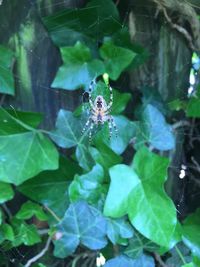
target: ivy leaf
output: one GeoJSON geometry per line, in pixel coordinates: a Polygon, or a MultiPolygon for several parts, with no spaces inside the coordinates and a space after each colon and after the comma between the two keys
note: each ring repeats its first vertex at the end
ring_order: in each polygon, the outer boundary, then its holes
{"type": "Polygon", "coordinates": [[[90,153],[92,157],[95,161],[97,163],[101,165],[104,169],[106,171],[112,166],[121,163],[122,159],[119,155],[118,155],[105,144],[104,143],[99,141],[97,144],[97,148],[91,146],[89,149],[90,153]]]}
{"type": "Polygon", "coordinates": [[[1,126],[0,131],[0,135],[7,135],[8,133],[25,132],[28,130],[23,127],[26,126],[36,128],[38,127],[42,120],[42,116],[40,113],[24,112],[16,110],[9,110],[1,108],[0,111],[0,120],[1,126]]]}
{"type": "Polygon", "coordinates": [[[123,116],[113,116],[118,132],[116,137],[114,131],[112,136],[109,140],[109,131],[108,126],[106,123],[102,128],[102,129],[96,136],[95,140],[95,144],[97,145],[103,141],[106,144],[117,154],[122,154],[125,150],[134,134],[135,134],[135,125],[134,123],[123,116]]]}
{"type": "Polygon", "coordinates": [[[80,166],[86,170],[89,171],[94,164],[93,165],[94,162],[88,150],[88,140],[86,137],[84,140],[84,135],[81,134],[81,130],[84,128],[83,123],[81,119],[74,116],[72,112],[63,110],[61,109],[58,114],[58,116],[56,122],[56,130],[52,131],[51,136],[51,137],[55,143],[59,146],[63,148],[71,148],[77,146],[76,149],[76,154],[77,162],[78,160],[80,166]]]}
{"type": "Polygon", "coordinates": [[[56,169],[58,166],[58,153],[56,149],[49,139],[42,134],[38,131],[32,128],[10,114],[6,110],[0,109],[0,121],[5,117],[2,124],[2,128],[0,131],[0,181],[4,182],[11,183],[18,185],[36,175],[40,172],[44,170],[51,169],[56,169]],[[5,119],[9,117],[9,120],[5,119]]]}
{"type": "Polygon", "coordinates": [[[32,218],[34,216],[36,216],[39,220],[44,221],[46,221],[48,218],[46,214],[44,212],[42,208],[42,207],[37,204],[30,201],[28,201],[22,205],[20,209],[15,216],[16,216],[17,219],[26,220],[32,218]]]}
{"type": "Polygon", "coordinates": [[[48,169],[57,169],[57,162],[58,154],[55,148],[51,142],[47,138],[41,134],[36,132],[25,132],[27,133],[16,134],[18,133],[5,136],[0,136],[0,146],[1,150],[0,154],[1,160],[0,166],[1,166],[0,176],[0,180],[5,182],[12,183],[18,185],[29,179],[37,174],[43,170],[48,169]]]}
{"type": "Polygon", "coordinates": [[[127,248],[125,249],[123,253],[129,257],[132,258],[136,258],[140,257],[143,253],[144,250],[150,251],[150,252],[154,251],[158,249],[158,247],[156,244],[149,240],[144,237],[138,233],[135,232],[134,236],[129,240],[129,244],[127,248]]]}
{"type": "Polygon", "coordinates": [[[101,215],[99,211],[88,205],[84,202],[76,202],[78,203],[71,204],[66,212],[64,217],[62,221],[58,224],[57,229],[60,234],[61,234],[61,238],[54,242],[55,246],[54,255],[60,258],[64,258],[71,254],[75,251],[77,247],[80,243],[90,249],[95,250],[100,249],[106,246],[107,242],[105,237],[106,233],[106,221],[101,215]]]}
{"type": "Polygon", "coordinates": [[[132,42],[130,38],[130,30],[128,27],[124,26],[112,36],[112,42],[118,46],[126,48],[131,50],[136,53],[136,55],[133,60],[131,64],[128,68],[129,69],[137,68],[141,65],[148,59],[149,55],[148,51],[145,48],[138,44],[132,42]]]}
{"type": "Polygon", "coordinates": [[[200,257],[200,209],[197,209],[195,213],[193,214],[192,214],[185,219],[183,223],[183,233],[182,237],[183,241],[188,248],[190,248],[190,249],[195,256],[200,257]]]}
{"type": "Polygon", "coordinates": [[[140,267],[155,267],[155,264],[153,258],[144,254],[139,258],[135,259],[134,260],[127,257],[123,255],[117,257],[113,259],[107,261],[105,265],[105,267],[140,267]]]}
{"type": "Polygon", "coordinates": [[[95,165],[91,171],[90,172],[80,176],[79,175],[75,175],[75,177],[69,187],[69,194],[70,200],[74,202],[80,200],[85,200],[89,203],[92,204],[96,204],[101,198],[101,197],[105,195],[105,188],[102,184],[104,180],[104,173],[103,168],[99,165],[95,165]]]}
{"type": "Polygon", "coordinates": [[[0,182],[0,204],[1,204],[7,201],[12,199],[14,196],[14,192],[10,184],[4,183],[5,182],[0,182]]]}
{"type": "Polygon", "coordinates": [[[116,218],[123,216],[127,213],[132,224],[140,233],[159,245],[169,247],[170,245],[170,241],[174,233],[177,221],[176,214],[176,210],[172,202],[164,191],[163,186],[166,178],[169,159],[161,157],[150,152],[145,148],[143,148],[137,152],[134,159],[134,169],[122,164],[114,166],[110,169],[111,183],[105,204],[104,211],[104,215],[116,218]],[[168,220],[166,220],[166,214],[168,215],[168,220]]]}
{"type": "Polygon", "coordinates": [[[42,172],[34,178],[27,181],[16,189],[31,199],[40,203],[48,207],[54,211],[58,216],[62,217],[69,203],[67,189],[70,182],[73,178],[76,173],[80,171],[79,166],[69,160],[65,158],[61,157],[59,163],[59,169],[52,171],[46,171],[42,172]]]}
{"type": "Polygon", "coordinates": [[[191,252],[183,243],[184,242],[181,242],[177,244],[175,248],[174,246],[170,251],[170,256],[166,259],[165,264],[166,262],[167,266],[173,266],[181,267],[183,264],[183,262],[181,258],[180,257],[180,253],[182,254],[182,258],[184,258],[185,262],[191,262],[192,259],[191,252]]]}
{"type": "Polygon", "coordinates": [[[110,240],[114,245],[119,243],[120,239],[123,239],[132,238],[134,233],[133,228],[128,222],[124,216],[123,218],[115,219],[108,218],[107,221],[107,235],[110,240]]]}
{"type": "Polygon", "coordinates": [[[13,52],[7,48],[1,45],[0,46],[0,86],[0,93],[12,95],[14,95],[14,80],[12,72],[13,55],[13,52]]]}
{"type": "Polygon", "coordinates": [[[12,227],[8,224],[4,223],[4,224],[0,226],[0,244],[6,240],[13,241],[15,238],[14,233],[12,227]]]}
{"type": "Polygon", "coordinates": [[[20,220],[18,220],[15,218],[14,218],[11,223],[12,224],[15,236],[15,238],[12,242],[12,244],[15,248],[16,247],[22,244],[23,244],[27,246],[31,246],[40,242],[41,242],[41,239],[37,231],[37,229],[35,225],[30,225],[20,220]]]}
{"type": "Polygon", "coordinates": [[[73,90],[77,89],[81,87],[88,88],[91,81],[96,77],[105,72],[103,63],[99,60],[92,58],[89,48],[79,42],[77,42],[74,47],[67,47],[61,48],[61,53],[64,64],[60,67],[52,84],[52,88],[59,88],[69,90],[73,90]]]}
{"type": "Polygon", "coordinates": [[[106,72],[108,73],[109,77],[113,80],[117,80],[122,72],[128,67],[136,55],[134,52],[128,49],[121,47],[115,45],[110,42],[105,42],[100,49],[100,54],[103,59],[105,63],[106,72]]]}
{"type": "Polygon", "coordinates": [[[148,104],[144,110],[142,114],[142,121],[139,125],[137,135],[137,142],[136,147],[140,147],[143,143],[147,142],[151,144],[154,148],[162,151],[174,149],[175,145],[175,136],[174,138],[172,127],[168,124],[166,122],[164,117],[160,111],[157,108],[150,104],[148,104]]]}
{"type": "Polygon", "coordinates": [[[186,115],[189,117],[196,118],[200,118],[200,112],[199,108],[200,102],[200,86],[198,86],[197,91],[194,96],[191,96],[191,98],[189,100],[186,111],[186,115]]]}
{"type": "Polygon", "coordinates": [[[94,41],[94,48],[97,40],[101,40],[105,36],[110,36],[114,32],[121,28],[119,20],[119,14],[116,5],[110,0],[104,0],[103,2],[100,0],[93,0],[88,3],[85,7],[78,9],[68,9],[60,11],[53,15],[48,16],[42,19],[49,32],[54,42],[59,46],[73,45],[77,40],[84,41],[82,42],[90,44],[94,41]],[[98,24],[96,23],[98,18],[98,24]]]}
{"type": "Polygon", "coordinates": [[[196,266],[192,263],[187,263],[189,264],[185,264],[180,267],[194,267],[196,266]]]}

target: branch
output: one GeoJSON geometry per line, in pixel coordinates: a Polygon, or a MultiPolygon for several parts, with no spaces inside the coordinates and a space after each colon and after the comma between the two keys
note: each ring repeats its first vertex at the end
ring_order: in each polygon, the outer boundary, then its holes
{"type": "Polygon", "coordinates": [[[153,253],[156,260],[159,264],[161,267],[167,267],[169,266],[165,264],[162,259],[160,255],[156,253],[153,253]]]}
{"type": "Polygon", "coordinates": [[[190,127],[190,123],[187,121],[181,120],[183,121],[179,121],[173,124],[172,126],[173,130],[176,130],[177,128],[186,127],[190,127]]]}
{"type": "Polygon", "coordinates": [[[176,29],[179,32],[183,35],[188,42],[190,47],[193,51],[197,50],[194,45],[193,42],[192,36],[189,33],[186,29],[181,26],[177,24],[172,22],[171,18],[169,17],[165,8],[163,8],[163,12],[166,19],[172,28],[176,29]]]}
{"type": "Polygon", "coordinates": [[[198,16],[194,8],[185,1],[175,0],[152,0],[157,6],[158,10],[160,10],[163,12],[166,19],[170,26],[176,30],[181,33],[188,42],[191,49],[194,50],[200,51],[200,37],[199,33],[200,29],[200,24],[198,16]],[[168,14],[170,13],[168,12],[177,13],[180,23],[174,23],[172,19],[168,14]],[[185,28],[185,27],[186,22],[188,24],[190,29],[185,28]]]}
{"type": "Polygon", "coordinates": [[[43,257],[48,250],[51,242],[51,238],[50,236],[47,240],[46,244],[44,248],[40,253],[36,255],[32,258],[29,260],[28,261],[24,266],[24,267],[28,267],[32,265],[31,264],[35,262],[42,257],[43,257]]]}
{"type": "Polygon", "coordinates": [[[12,214],[10,210],[4,202],[3,204],[1,204],[2,207],[7,214],[10,220],[12,218],[12,214]]]}
{"type": "Polygon", "coordinates": [[[191,157],[191,159],[194,164],[196,168],[195,168],[199,173],[200,171],[200,164],[196,161],[194,157],[191,157]]]}

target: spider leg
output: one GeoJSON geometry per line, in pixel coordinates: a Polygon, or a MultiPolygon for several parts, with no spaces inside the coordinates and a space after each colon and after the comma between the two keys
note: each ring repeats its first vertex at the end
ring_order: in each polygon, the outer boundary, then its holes
{"type": "Polygon", "coordinates": [[[109,138],[111,138],[112,134],[112,125],[111,118],[108,119],[109,133],[109,138]]]}
{"type": "Polygon", "coordinates": [[[90,116],[86,123],[83,129],[82,130],[81,134],[83,134],[89,126],[90,122],[92,121],[90,116]]]}
{"type": "Polygon", "coordinates": [[[92,139],[92,132],[94,125],[94,121],[92,120],[91,122],[89,134],[89,143],[91,143],[92,139]]]}
{"type": "Polygon", "coordinates": [[[108,111],[111,107],[113,103],[113,93],[112,88],[108,83],[108,87],[110,91],[110,100],[108,106],[107,104],[107,109],[108,111]]]}
{"type": "Polygon", "coordinates": [[[92,80],[89,86],[89,103],[92,110],[95,110],[95,105],[93,104],[92,97],[92,93],[93,87],[96,83],[95,80],[92,80]]]}
{"type": "Polygon", "coordinates": [[[113,117],[111,115],[110,117],[111,123],[115,131],[116,138],[118,135],[118,130],[115,122],[114,121],[113,117]]]}

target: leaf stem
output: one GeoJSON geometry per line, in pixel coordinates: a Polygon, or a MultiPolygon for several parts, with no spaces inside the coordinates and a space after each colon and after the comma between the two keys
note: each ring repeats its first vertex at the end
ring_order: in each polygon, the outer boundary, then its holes
{"type": "Polygon", "coordinates": [[[36,262],[37,260],[44,256],[47,251],[48,251],[51,241],[51,237],[50,236],[47,240],[46,244],[43,250],[38,254],[29,260],[28,261],[24,266],[24,267],[28,267],[32,265],[32,263],[36,262]]]}
{"type": "Polygon", "coordinates": [[[175,246],[176,251],[183,263],[183,264],[187,264],[187,262],[185,260],[183,255],[177,246],[175,246]]]}
{"type": "Polygon", "coordinates": [[[43,207],[55,218],[57,222],[60,222],[61,220],[62,219],[58,217],[54,212],[55,211],[52,211],[49,207],[45,206],[43,207]]]}

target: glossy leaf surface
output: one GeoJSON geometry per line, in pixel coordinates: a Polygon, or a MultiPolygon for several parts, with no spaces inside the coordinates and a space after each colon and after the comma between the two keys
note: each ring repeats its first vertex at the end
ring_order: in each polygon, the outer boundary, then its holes
{"type": "Polygon", "coordinates": [[[66,257],[74,252],[77,247],[80,243],[89,248],[95,250],[103,248],[108,243],[105,237],[106,233],[106,220],[102,216],[99,211],[90,206],[84,202],[76,202],[78,203],[71,204],[66,212],[64,217],[62,221],[58,224],[57,229],[61,236],[59,239],[54,242],[55,246],[54,255],[60,258],[66,257]]]}
{"type": "Polygon", "coordinates": [[[151,240],[160,245],[168,247],[176,226],[177,219],[176,218],[176,210],[172,202],[163,190],[163,186],[167,173],[167,168],[169,163],[168,159],[156,155],[150,152],[145,147],[137,152],[134,159],[134,168],[131,168],[125,165],[116,165],[110,169],[111,183],[104,209],[104,215],[116,218],[120,217],[128,213],[130,221],[138,231],[151,240]],[[148,159],[145,165],[143,164],[144,158],[148,159]],[[168,216],[168,220],[166,220],[166,213],[168,216]],[[157,203],[161,203],[158,207],[157,203]],[[163,213],[163,209],[165,210],[165,214],[163,213]]]}
{"type": "Polygon", "coordinates": [[[100,60],[96,59],[92,59],[91,53],[89,48],[79,42],[77,42],[74,47],[67,47],[61,48],[61,52],[62,58],[64,64],[60,67],[52,84],[52,88],[58,88],[70,90],[74,90],[83,87],[86,89],[88,88],[91,81],[96,77],[101,74],[105,72],[104,65],[100,60]]]}

